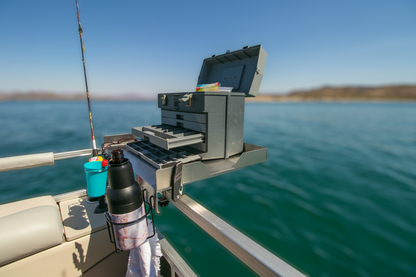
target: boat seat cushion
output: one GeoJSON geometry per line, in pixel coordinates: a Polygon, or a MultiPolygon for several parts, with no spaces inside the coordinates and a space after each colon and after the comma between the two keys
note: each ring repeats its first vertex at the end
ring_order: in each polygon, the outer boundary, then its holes
{"type": "MultiPolygon", "coordinates": [[[[43,205],[35,207],[25,206],[29,208],[11,214],[7,214],[7,208],[5,211],[6,216],[0,213],[0,266],[4,265],[25,257],[31,255],[62,243],[63,237],[63,228],[60,213],[55,202],[54,205],[43,205]]],[[[19,203],[17,202],[11,204],[19,203]]]]}
{"type": "Polygon", "coordinates": [[[58,207],[56,202],[52,196],[41,196],[39,197],[32,198],[1,205],[0,206],[0,218],[5,216],[36,207],[43,206],[47,205],[48,206],[58,207]]]}

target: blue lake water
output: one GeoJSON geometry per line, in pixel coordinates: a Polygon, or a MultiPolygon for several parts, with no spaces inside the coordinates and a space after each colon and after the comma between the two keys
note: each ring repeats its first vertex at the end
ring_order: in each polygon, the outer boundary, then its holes
{"type": "MultiPolygon", "coordinates": [[[[269,148],[267,162],[224,175],[190,184],[185,187],[185,193],[301,271],[311,276],[416,276],[416,103],[247,103],[245,114],[245,142],[269,148]]],[[[0,157],[47,152],[60,152],[90,148],[90,133],[87,106],[85,102],[0,102],[0,157]]],[[[172,204],[155,217],[157,227],[201,276],[254,276],[252,272],[179,212],[172,204]]],[[[55,165],[16,171],[0,172],[0,204],[29,197],[48,194],[53,195],[86,187],[83,157],[58,161],[55,165]]],[[[92,102],[95,135],[101,144],[103,135],[129,133],[132,127],[160,124],[160,111],[155,102],[92,102]]]]}

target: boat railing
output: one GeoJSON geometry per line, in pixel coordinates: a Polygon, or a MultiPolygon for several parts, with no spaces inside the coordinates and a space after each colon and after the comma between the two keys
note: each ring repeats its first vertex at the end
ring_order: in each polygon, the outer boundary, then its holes
{"type": "MultiPolygon", "coordinates": [[[[201,205],[184,194],[179,201],[170,201],[176,207],[185,215],[199,226],[240,260],[261,276],[279,276],[286,277],[307,276],[302,273],[233,227],[201,205]]],[[[48,153],[18,156],[14,157],[0,158],[0,171],[20,169],[54,164],[54,161],[64,159],[92,155],[92,149],[81,150],[58,153],[48,153]]],[[[170,193],[166,192],[168,199],[172,199],[170,193]]],[[[79,195],[85,194],[85,190],[81,190],[79,195]]],[[[65,198],[65,193],[59,197],[65,198]]]]}
{"type": "Polygon", "coordinates": [[[5,171],[12,170],[29,168],[42,166],[49,165],[53,165],[56,160],[86,156],[92,156],[92,149],[84,149],[82,150],[71,151],[56,153],[50,152],[38,154],[34,154],[17,156],[12,157],[0,158],[0,171],[5,171]]]}

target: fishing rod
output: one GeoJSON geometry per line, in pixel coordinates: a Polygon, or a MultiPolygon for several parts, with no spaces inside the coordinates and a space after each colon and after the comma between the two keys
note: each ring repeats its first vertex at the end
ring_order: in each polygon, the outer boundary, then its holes
{"type": "Polygon", "coordinates": [[[89,92],[87,79],[85,62],[84,55],[84,50],[82,36],[83,30],[82,30],[80,21],[78,4],[77,0],[76,1],[77,17],[78,21],[79,31],[80,43],[81,47],[82,59],[84,74],[85,83],[87,100],[88,104],[89,116],[90,122],[90,126],[92,138],[93,154],[93,156],[98,156],[98,150],[96,147],[96,143],[93,128],[92,116],[90,104],[89,92]]]}

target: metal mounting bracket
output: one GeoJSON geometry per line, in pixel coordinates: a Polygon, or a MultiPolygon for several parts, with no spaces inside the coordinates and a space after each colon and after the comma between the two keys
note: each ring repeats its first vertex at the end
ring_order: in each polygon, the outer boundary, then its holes
{"type": "Polygon", "coordinates": [[[175,164],[172,174],[172,200],[175,202],[179,200],[181,198],[183,189],[182,182],[182,162],[179,162],[175,164]]]}

